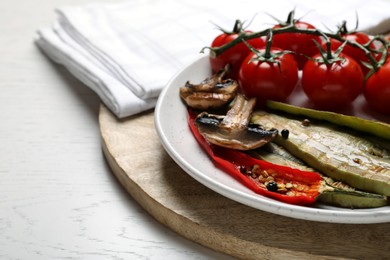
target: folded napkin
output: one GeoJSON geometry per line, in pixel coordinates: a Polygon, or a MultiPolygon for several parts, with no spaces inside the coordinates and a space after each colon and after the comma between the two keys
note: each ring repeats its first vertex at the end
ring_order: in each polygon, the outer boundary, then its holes
{"type": "Polygon", "coordinates": [[[38,46],[54,61],[63,65],[75,76],[94,91],[114,114],[120,118],[126,117],[154,107],[159,94],[168,81],[175,73],[200,55],[202,47],[209,46],[213,38],[220,33],[216,25],[228,30],[232,28],[235,20],[251,21],[249,29],[258,30],[271,26],[277,22],[270,15],[284,21],[289,11],[295,9],[297,17],[304,16],[304,20],[309,22],[321,29],[333,29],[345,19],[350,29],[354,28],[358,15],[360,29],[375,34],[390,30],[390,16],[386,10],[390,10],[390,0],[355,1],[349,0],[306,1],[296,0],[275,0],[264,2],[253,0],[230,1],[222,0],[209,1],[205,0],[129,0],[119,3],[101,4],[91,4],[83,6],[57,8],[58,18],[51,27],[38,30],[35,39],[38,46]]]}

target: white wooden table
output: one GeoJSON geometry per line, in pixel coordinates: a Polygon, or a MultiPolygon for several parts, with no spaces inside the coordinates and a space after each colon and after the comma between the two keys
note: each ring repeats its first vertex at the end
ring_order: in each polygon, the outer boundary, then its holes
{"type": "Polygon", "coordinates": [[[0,1],[0,90],[0,259],[201,259],[230,258],[183,238],[157,222],[140,207],[124,190],[112,174],[106,163],[102,153],[98,122],[99,100],[97,96],[61,67],[48,60],[33,43],[33,37],[37,28],[51,25],[55,18],[54,8],[65,5],[78,5],[93,1],[87,0],[34,0],[0,1]]]}

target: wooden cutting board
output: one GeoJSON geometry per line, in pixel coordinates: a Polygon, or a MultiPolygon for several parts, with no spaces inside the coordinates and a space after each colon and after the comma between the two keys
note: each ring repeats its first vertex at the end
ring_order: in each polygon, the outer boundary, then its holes
{"type": "Polygon", "coordinates": [[[344,258],[377,259],[390,258],[390,223],[359,225],[323,223],[293,219],[260,211],[238,203],[224,197],[203,186],[184,172],[167,154],[160,143],[154,128],[154,116],[152,111],[122,120],[117,119],[107,108],[102,105],[100,110],[99,119],[103,150],[113,173],[124,187],[144,209],[160,222],[181,235],[191,240],[218,251],[243,259],[339,259],[344,258]]]}

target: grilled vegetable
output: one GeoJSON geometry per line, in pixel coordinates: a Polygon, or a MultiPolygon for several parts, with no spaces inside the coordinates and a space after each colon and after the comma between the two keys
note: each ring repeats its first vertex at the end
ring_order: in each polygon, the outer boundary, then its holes
{"type": "Polygon", "coordinates": [[[326,181],[326,179],[312,169],[308,167],[303,166],[301,162],[286,152],[283,156],[282,162],[290,162],[285,165],[280,165],[280,155],[276,155],[279,159],[262,159],[260,160],[241,151],[222,147],[217,145],[211,144],[202,136],[195,125],[195,114],[190,112],[188,118],[190,127],[195,138],[209,156],[216,166],[241,182],[253,191],[264,196],[273,198],[277,200],[291,204],[302,205],[309,205],[314,203],[319,200],[334,205],[351,208],[370,208],[383,206],[387,204],[386,198],[380,195],[364,193],[345,188],[338,188],[336,182],[326,181]]]}
{"type": "Polygon", "coordinates": [[[198,84],[193,84],[187,81],[185,85],[180,88],[180,96],[183,101],[190,107],[197,109],[203,110],[214,109],[218,109],[228,104],[233,100],[237,92],[238,86],[237,81],[230,79],[224,79],[226,74],[229,70],[229,66],[227,65],[215,74],[198,84]]]}
{"type": "Polygon", "coordinates": [[[385,196],[379,195],[377,194],[358,191],[350,191],[342,189],[335,189],[332,191],[325,191],[319,195],[318,200],[326,204],[338,206],[345,208],[375,208],[385,206],[387,205],[387,200],[385,196]]]}
{"type": "Polygon", "coordinates": [[[191,131],[198,142],[216,166],[228,174],[237,179],[253,191],[264,196],[272,198],[286,203],[300,205],[309,205],[314,203],[323,188],[323,182],[321,176],[317,173],[309,171],[305,171],[277,165],[261,160],[252,157],[240,151],[211,144],[202,136],[195,125],[195,120],[196,114],[189,112],[188,121],[191,131]]]}
{"type": "Polygon", "coordinates": [[[209,142],[221,146],[241,150],[248,150],[257,148],[273,140],[277,135],[278,131],[275,129],[266,129],[257,124],[249,124],[250,120],[256,101],[254,98],[247,100],[243,95],[238,94],[232,106],[224,116],[210,114],[206,112],[203,112],[197,116],[195,124],[202,136],[209,142]]]}
{"type": "Polygon", "coordinates": [[[297,115],[301,115],[316,119],[325,120],[330,122],[336,124],[352,128],[356,130],[372,134],[385,139],[390,140],[390,125],[385,123],[379,122],[377,121],[364,119],[352,116],[345,115],[327,111],[323,111],[306,108],[299,107],[275,101],[267,101],[266,106],[271,109],[276,110],[282,111],[290,114],[297,115]]]}
{"type": "MultiPolygon", "coordinates": [[[[325,176],[321,176],[324,180],[325,184],[328,188],[323,190],[320,194],[317,200],[325,203],[326,204],[338,206],[346,208],[374,208],[387,205],[387,196],[359,191],[350,186],[340,182],[335,181],[331,178],[325,176]]],[[[314,169],[308,166],[302,161],[296,158],[282,147],[274,143],[270,143],[257,150],[250,154],[258,158],[270,162],[274,164],[286,166],[306,171],[315,171],[314,169]]]]}
{"type": "MultiPolygon", "coordinates": [[[[289,129],[289,135],[287,139],[279,136],[274,140],[304,162],[328,176],[361,190],[376,193],[387,196],[390,196],[390,152],[382,147],[385,147],[379,143],[375,143],[355,132],[348,131],[336,125],[322,122],[312,122],[308,124],[300,120],[261,111],[256,111],[251,120],[255,123],[260,123],[266,127],[274,127],[278,129],[289,129]]],[[[388,141],[382,140],[382,142],[387,142],[388,146],[388,141]]]]}

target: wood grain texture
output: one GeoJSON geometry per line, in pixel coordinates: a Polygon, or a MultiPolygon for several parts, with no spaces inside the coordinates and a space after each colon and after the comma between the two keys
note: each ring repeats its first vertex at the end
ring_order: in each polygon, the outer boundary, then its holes
{"type": "Polygon", "coordinates": [[[382,224],[358,225],[323,223],[293,219],[260,211],[235,202],[216,193],[202,185],[185,173],[167,154],[160,143],[154,128],[153,111],[123,120],[117,120],[104,106],[100,107],[99,121],[102,139],[103,151],[114,174],[135,200],[160,222],[185,237],[213,249],[236,257],[248,259],[314,259],[340,259],[344,258],[377,259],[389,258],[390,238],[387,234],[390,230],[390,223],[382,224]]]}

